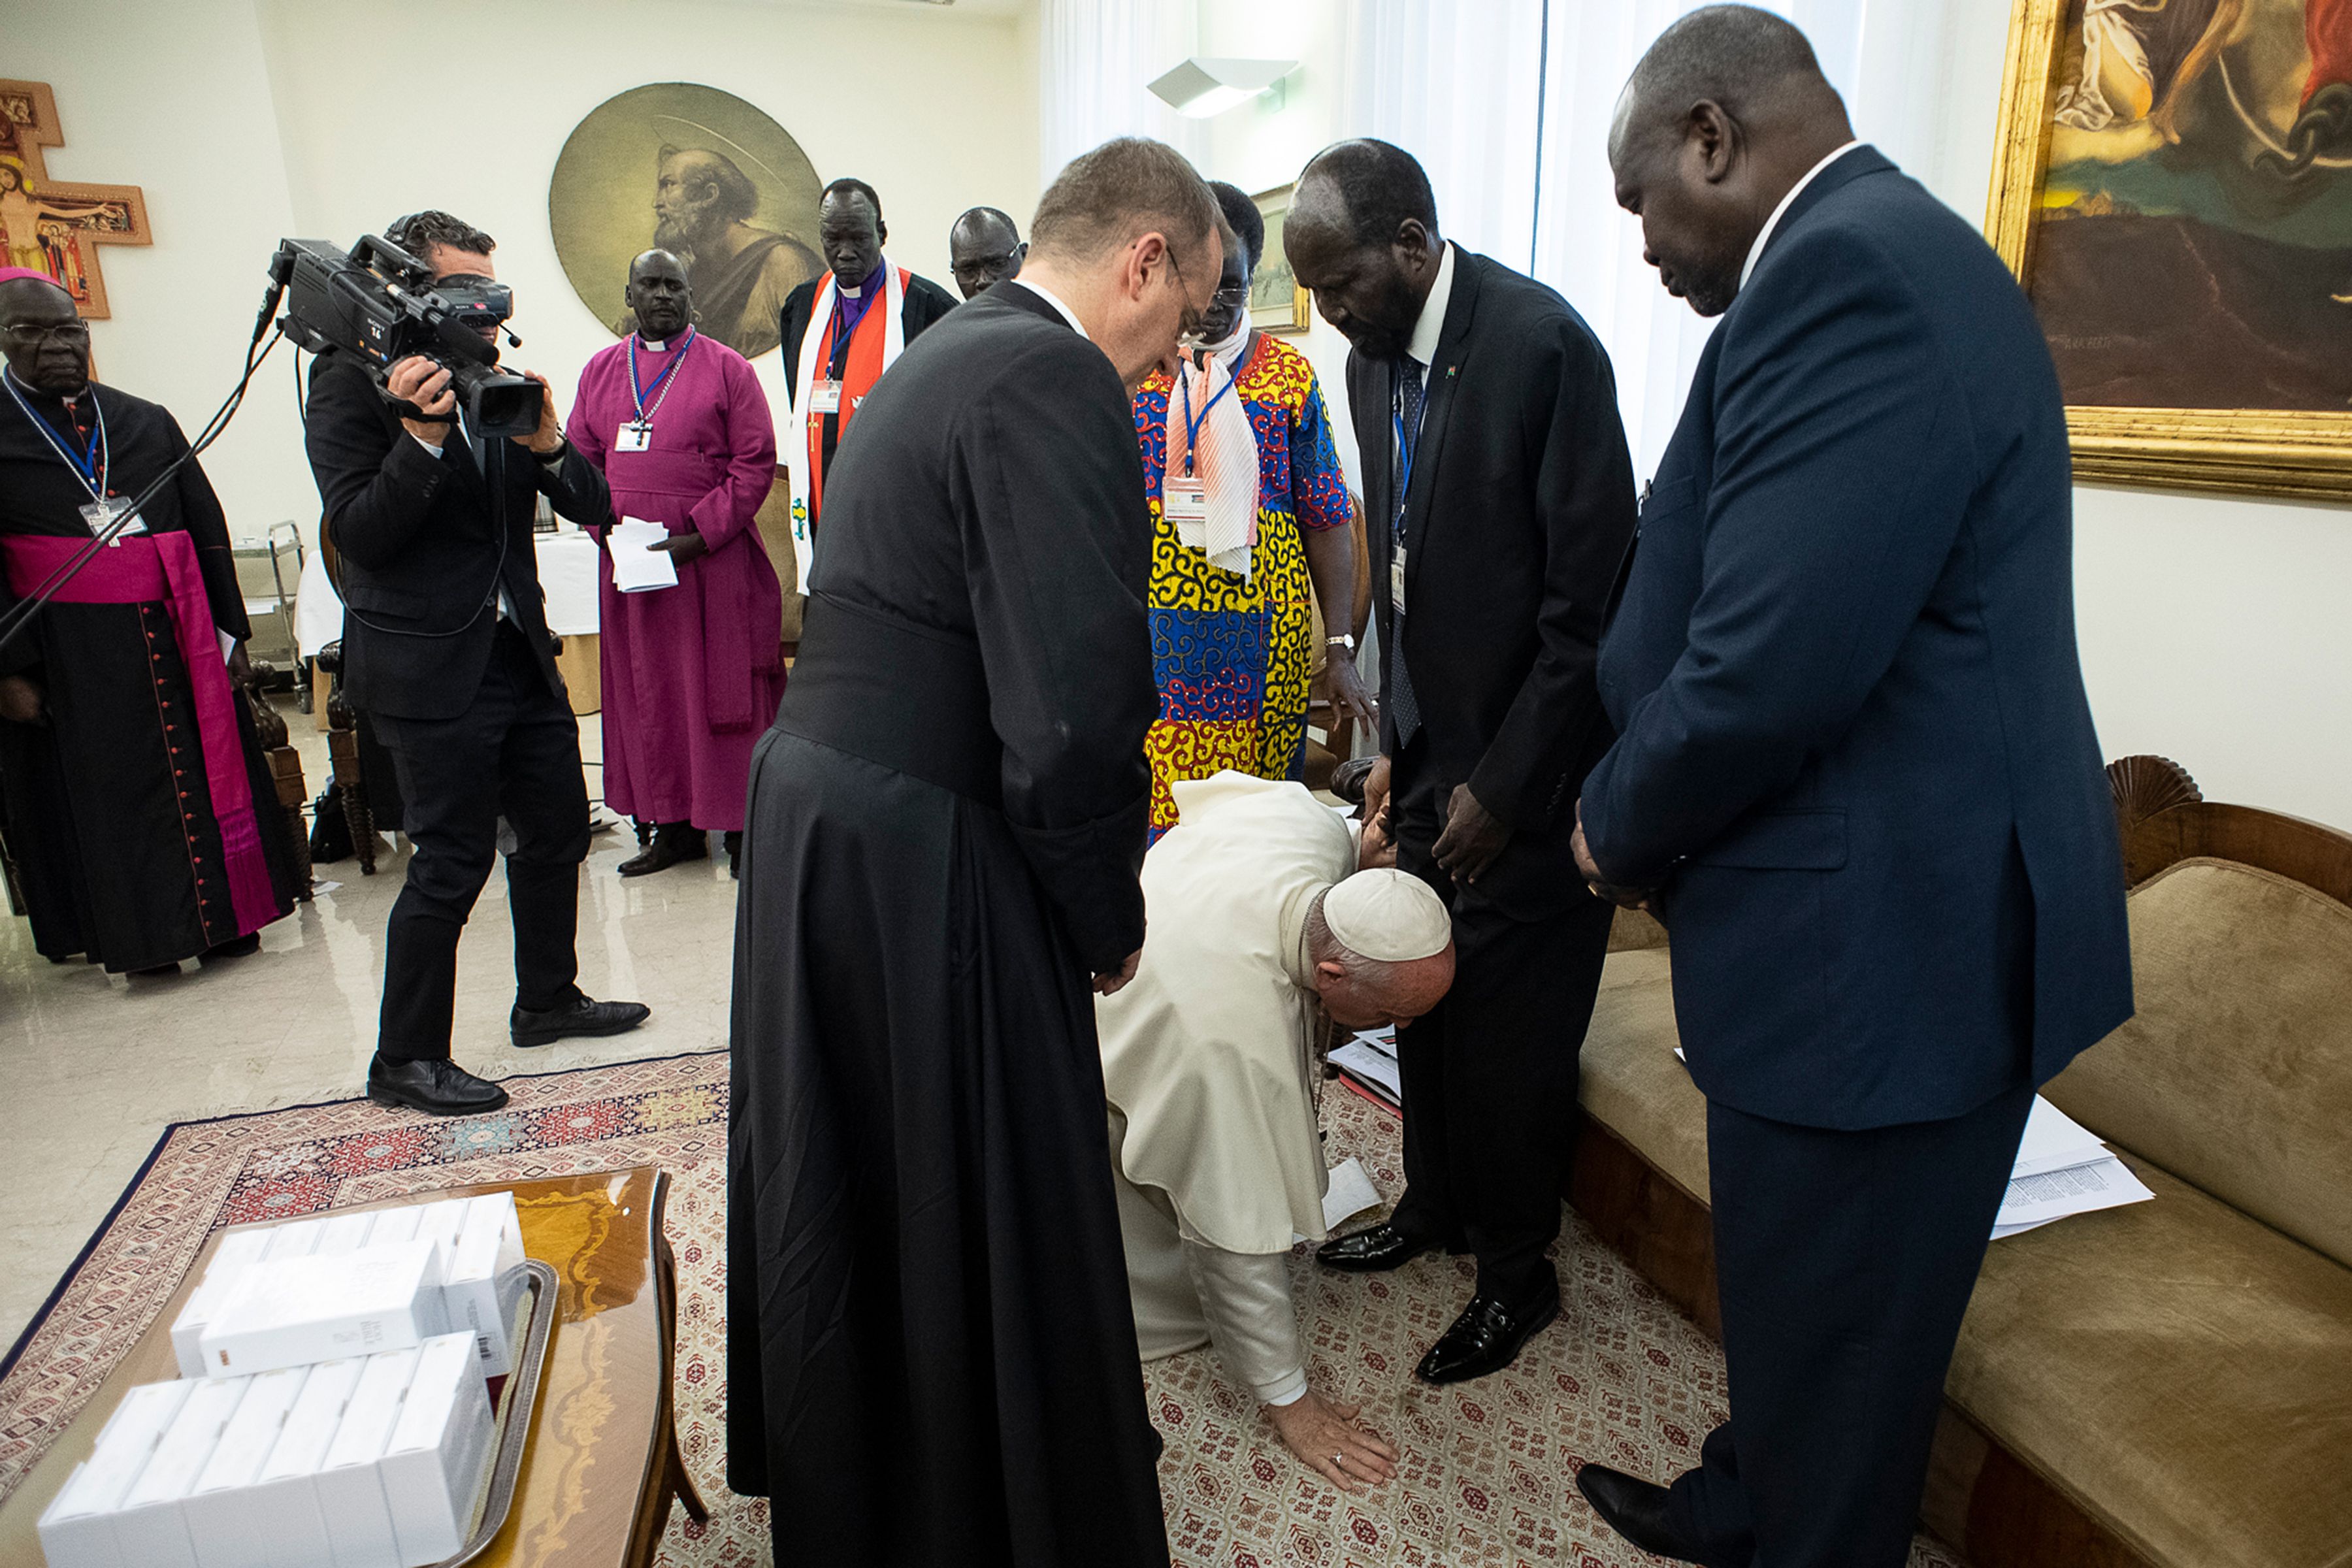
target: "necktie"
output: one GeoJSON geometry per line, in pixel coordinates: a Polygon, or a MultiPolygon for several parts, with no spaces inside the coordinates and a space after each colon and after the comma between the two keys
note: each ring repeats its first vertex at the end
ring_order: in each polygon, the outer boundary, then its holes
{"type": "MultiPolygon", "coordinates": [[[[1424,407],[1423,366],[1409,357],[1402,359],[1396,366],[1401,448],[1395,468],[1396,493],[1392,517],[1392,561],[1402,554],[1404,548],[1407,489],[1424,407]]],[[[1405,653],[1404,611],[1392,609],[1388,703],[1399,747],[1408,743],[1421,726],[1421,717],[1407,668],[1405,653]]]]}

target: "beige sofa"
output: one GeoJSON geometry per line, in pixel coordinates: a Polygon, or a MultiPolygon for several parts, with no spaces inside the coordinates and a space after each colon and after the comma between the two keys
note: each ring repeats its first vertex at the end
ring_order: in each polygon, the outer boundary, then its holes
{"type": "MultiPolygon", "coordinates": [[[[2203,802],[2185,772],[2146,756],[2110,768],[2125,838],[2138,1015],[2047,1088],[2050,1100],[2105,1140],[2158,1194],[2154,1202],[2075,1218],[1992,1245],[1956,1353],[1923,1516],[1977,1568],[2340,1568],[2352,1564],[2352,836],[2274,814],[2203,802]]],[[[1717,1330],[1702,1099],[1677,1061],[1665,933],[1644,919],[1622,921],[1583,1056],[1581,1136],[1570,1199],[1609,1241],[1712,1333],[1717,1330]]]]}

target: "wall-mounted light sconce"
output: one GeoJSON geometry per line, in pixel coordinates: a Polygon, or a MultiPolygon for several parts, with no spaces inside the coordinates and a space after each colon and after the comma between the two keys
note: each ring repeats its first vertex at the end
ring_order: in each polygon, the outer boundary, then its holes
{"type": "Polygon", "coordinates": [[[1271,90],[1299,66],[1297,60],[1190,58],[1149,84],[1150,90],[1181,114],[1192,118],[1209,118],[1271,90]]]}

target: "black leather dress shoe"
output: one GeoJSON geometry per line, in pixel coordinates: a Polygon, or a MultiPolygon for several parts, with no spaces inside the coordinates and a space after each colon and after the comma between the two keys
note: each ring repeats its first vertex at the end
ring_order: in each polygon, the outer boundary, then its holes
{"type": "Polygon", "coordinates": [[[1555,1321],[1559,1310],[1557,1296],[1516,1312],[1497,1299],[1481,1293],[1475,1297],[1421,1361],[1415,1373],[1429,1384],[1450,1384],[1484,1376],[1508,1366],[1529,1338],[1555,1321]]]}
{"type": "Polygon", "coordinates": [[[1672,1527],[1669,1510],[1670,1489],[1598,1464],[1587,1463],[1576,1476],[1577,1486],[1600,1518],[1627,1542],[1644,1552],[1674,1561],[1699,1562],[1697,1548],[1683,1540],[1672,1527]]]}
{"type": "Polygon", "coordinates": [[[199,955],[201,963],[208,964],[220,961],[249,956],[260,950],[260,933],[253,932],[207,949],[199,955]]]}
{"type": "Polygon", "coordinates": [[[651,1010],[644,1005],[631,1002],[597,1002],[581,994],[569,1005],[547,1011],[533,1011],[516,1005],[510,1015],[510,1033],[514,1046],[524,1048],[543,1046],[566,1037],[593,1037],[616,1035],[633,1028],[648,1017],[651,1010]]]}
{"type": "Polygon", "coordinates": [[[667,824],[660,826],[645,850],[618,866],[619,875],[627,878],[652,874],[683,862],[706,859],[709,852],[706,834],[688,824],[667,824]]]}
{"type": "Polygon", "coordinates": [[[1438,1250],[1438,1242],[1423,1240],[1386,1221],[1366,1229],[1328,1240],[1317,1250],[1316,1260],[1324,1267],[1345,1272],[1371,1272],[1393,1269],[1423,1254],[1438,1250]]]}
{"type": "Polygon", "coordinates": [[[393,1060],[378,1055],[372,1060],[366,1082],[366,1098],[379,1104],[404,1107],[436,1115],[468,1115],[497,1110],[508,1104],[509,1095],[499,1084],[480,1079],[446,1059],[393,1060]]]}

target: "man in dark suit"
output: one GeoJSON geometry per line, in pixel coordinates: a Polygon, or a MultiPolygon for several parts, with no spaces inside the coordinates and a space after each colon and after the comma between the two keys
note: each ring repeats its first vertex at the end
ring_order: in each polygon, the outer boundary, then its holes
{"type": "Polygon", "coordinates": [[[1597,990],[1612,911],[1585,897],[1569,843],[1579,785],[1612,737],[1593,687],[1605,590],[1635,526],[1631,468],[1608,357],[1582,320],[1551,289],[1440,238],[1429,181],[1412,155],[1384,142],[1360,140],[1319,153],[1301,176],[1285,239],[1296,274],[1353,345],[1347,380],[1362,461],[1382,679],[1381,752],[1366,793],[1375,816],[1385,800],[1401,867],[1425,879],[1451,905],[1458,947],[1457,984],[1441,1005],[1400,1035],[1407,1188],[1388,1222],[1326,1244],[1318,1259],[1335,1269],[1388,1269],[1437,1247],[1477,1256],[1475,1296],[1420,1363],[1421,1377],[1444,1384],[1496,1372],[1558,1313],[1559,1282],[1546,1252],[1558,1233],[1580,1044],[1597,990]]]}
{"type": "MultiPolygon", "coordinates": [[[[518,1047],[626,1031],[649,1015],[641,1004],[593,1002],[575,986],[577,870],[588,849],[589,816],[573,716],[556,665],[536,570],[531,518],[540,493],[573,521],[608,522],[610,496],[602,474],[565,441],[551,394],[536,430],[506,440],[467,432],[446,369],[417,356],[390,366],[387,402],[355,355],[341,350],[319,361],[306,408],[306,439],[346,609],[343,680],[353,707],[368,713],[395,763],[415,852],[388,923],[379,1043],[365,1085],[370,1099],[438,1114],[469,1114],[506,1104],[506,1091],[450,1061],[457,940],[491,866],[502,816],[514,837],[506,859],[518,987],[509,1032],[518,1047]]],[[[490,237],[444,213],[424,212],[398,221],[386,235],[454,285],[493,283],[490,237]]],[[[496,318],[477,324],[495,342],[496,318]]]]}
{"type": "Polygon", "coordinates": [[[1731,1417],[1670,1490],[1590,1464],[1578,1481],[1602,1517],[1645,1551],[1714,1564],[1894,1566],[1906,1561],[1948,1364],[2036,1087],[2130,1015],[2131,994],[2119,844],[2078,663],[2073,612],[2069,448],[2058,384],[2032,310],[2006,268],[1971,227],[1853,134],[1801,32],[1760,9],[1717,5],[1669,28],[1633,74],[1611,142],[1616,183],[1668,290],[1721,316],[1659,470],[1603,649],[1600,689],[1622,736],[1584,783],[1578,847],[1588,877],[1658,909],[1672,931],[1675,1010],[1691,1074],[1707,1099],[1714,1233],[1731,1417]]]}
{"type": "Polygon", "coordinates": [[[801,547],[803,577],[809,566],[807,550],[822,515],[824,483],[841,438],[877,380],[920,333],[960,302],[933,281],[889,263],[882,249],[887,236],[878,194],[863,181],[844,177],[824,187],[819,208],[819,240],[827,270],[788,295],[780,317],[783,361],[792,404],[779,427],[779,461],[790,471],[796,542],[801,547]]]}

